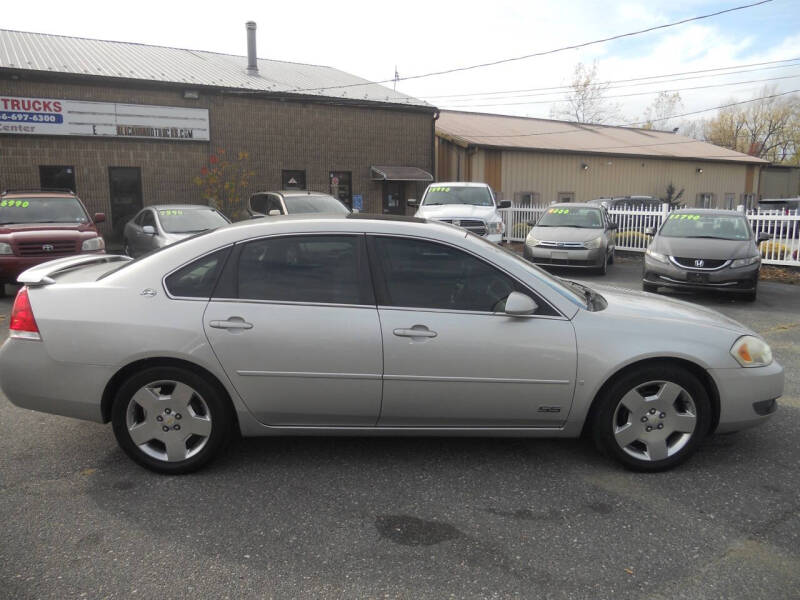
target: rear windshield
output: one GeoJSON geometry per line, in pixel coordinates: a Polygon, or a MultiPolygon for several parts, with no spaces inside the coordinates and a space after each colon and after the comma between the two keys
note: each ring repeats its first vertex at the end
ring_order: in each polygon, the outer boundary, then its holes
{"type": "Polygon", "coordinates": [[[61,223],[84,224],[89,222],[89,218],[78,199],[70,197],[24,197],[20,198],[3,198],[0,202],[0,225],[15,224],[44,223],[61,223]]]}
{"type": "Polygon", "coordinates": [[[681,213],[673,213],[667,219],[659,232],[661,236],[681,238],[706,238],[730,240],[750,240],[750,230],[746,218],[738,215],[724,215],[681,213]]]}
{"type": "Polygon", "coordinates": [[[323,195],[305,195],[303,196],[285,196],[284,201],[288,214],[314,213],[337,214],[347,214],[351,211],[337,199],[331,196],[323,195]]]}
{"type": "Polygon", "coordinates": [[[170,233],[182,234],[189,233],[196,233],[222,226],[228,222],[222,215],[212,208],[185,209],[159,209],[157,212],[161,225],[165,232],[170,233]]]}
{"type": "Polygon", "coordinates": [[[426,206],[458,204],[463,205],[486,206],[493,206],[493,202],[489,190],[485,187],[461,186],[430,186],[422,203],[426,206]]]}
{"type": "Polygon", "coordinates": [[[548,208],[536,224],[537,227],[568,227],[598,229],[603,229],[603,224],[602,215],[600,209],[583,207],[579,208],[560,207],[548,208]]]}

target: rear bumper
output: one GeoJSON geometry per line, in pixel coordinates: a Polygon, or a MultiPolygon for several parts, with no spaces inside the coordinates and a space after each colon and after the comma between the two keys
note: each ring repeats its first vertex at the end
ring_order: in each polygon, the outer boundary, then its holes
{"type": "Polygon", "coordinates": [[[774,362],[765,367],[718,369],[708,370],[717,385],[720,398],[720,418],[716,432],[723,433],[741,430],[761,424],[773,416],[777,409],[777,403],[770,403],[783,395],[784,379],[784,372],[780,363],[774,362]]]}
{"type": "Polygon", "coordinates": [[[113,373],[109,367],[57,362],[48,355],[42,342],[9,338],[0,348],[0,387],[10,402],[22,408],[102,423],[101,404],[102,393],[113,373]]]}
{"type": "MultiPolygon", "coordinates": [[[[73,256],[69,254],[60,254],[56,256],[49,255],[39,256],[22,257],[14,255],[0,255],[0,284],[5,283],[15,283],[19,275],[26,270],[30,268],[52,260],[73,256]]],[[[106,254],[104,250],[99,251],[85,252],[79,253],[74,255],[106,254]]]]}

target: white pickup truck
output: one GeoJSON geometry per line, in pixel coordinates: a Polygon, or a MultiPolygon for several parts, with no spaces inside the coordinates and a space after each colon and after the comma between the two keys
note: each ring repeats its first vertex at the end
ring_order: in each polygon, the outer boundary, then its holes
{"type": "Polygon", "coordinates": [[[482,183],[460,182],[438,182],[428,186],[419,204],[414,200],[408,200],[408,206],[418,206],[416,217],[446,222],[466,229],[495,243],[501,242],[505,227],[498,209],[510,207],[510,201],[498,201],[489,185],[482,183]]]}

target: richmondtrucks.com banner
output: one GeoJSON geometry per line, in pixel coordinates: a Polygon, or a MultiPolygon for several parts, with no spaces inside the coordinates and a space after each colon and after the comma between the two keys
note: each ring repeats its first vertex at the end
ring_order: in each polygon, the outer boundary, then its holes
{"type": "Polygon", "coordinates": [[[0,96],[0,134],[87,136],[141,138],[187,141],[209,141],[209,124],[208,109],[202,109],[50,99],[0,96]]]}

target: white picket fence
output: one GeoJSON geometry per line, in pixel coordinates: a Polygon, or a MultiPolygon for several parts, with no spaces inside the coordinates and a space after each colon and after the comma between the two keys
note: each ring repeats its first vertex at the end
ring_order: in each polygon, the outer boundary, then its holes
{"type": "MultiPolygon", "coordinates": [[[[740,212],[744,212],[755,234],[765,232],[771,234],[773,239],[759,244],[764,264],[800,266],[800,211],[796,210],[787,213],[780,211],[763,211],[753,210],[745,212],[743,207],[739,207],[740,212]]],[[[651,239],[645,232],[650,226],[657,229],[669,214],[670,208],[666,204],[659,207],[633,209],[629,208],[609,209],[609,217],[618,225],[616,247],[621,250],[640,252],[645,251],[651,239]]],[[[505,240],[511,242],[523,242],[531,228],[530,223],[536,222],[548,206],[539,205],[530,207],[514,207],[500,210],[505,224],[505,240]]]]}

